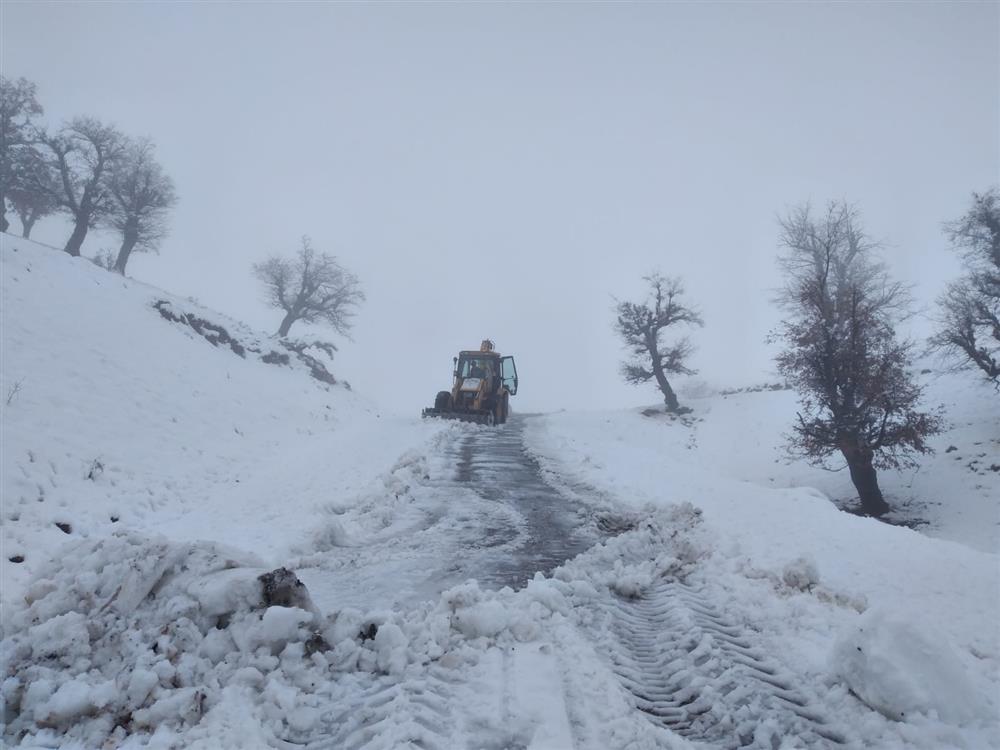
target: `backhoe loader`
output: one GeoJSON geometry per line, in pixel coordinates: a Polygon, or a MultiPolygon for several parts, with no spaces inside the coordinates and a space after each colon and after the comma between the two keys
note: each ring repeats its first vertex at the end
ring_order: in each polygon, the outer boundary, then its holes
{"type": "Polygon", "coordinates": [[[502,356],[495,351],[494,343],[487,339],[482,341],[479,351],[463,350],[454,359],[453,386],[451,391],[441,391],[436,395],[434,406],[423,410],[422,416],[454,419],[488,425],[503,424],[510,414],[509,398],[517,393],[518,378],[513,356],[502,356]]]}

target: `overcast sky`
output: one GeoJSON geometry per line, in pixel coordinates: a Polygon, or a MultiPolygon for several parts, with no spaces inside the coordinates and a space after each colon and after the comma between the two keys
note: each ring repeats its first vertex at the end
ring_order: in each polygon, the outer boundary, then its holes
{"type": "MultiPolygon", "coordinates": [[[[359,275],[368,296],[349,343],[343,341],[336,371],[389,410],[415,414],[450,383],[451,356],[489,336],[517,359],[522,388],[513,405],[523,411],[656,403],[654,388],[625,386],[616,371],[622,352],[611,327],[613,298],[640,296],[643,275],[653,269],[682,276],[707,325],[694,335],[698,376],[712,385],[744,385],[768,378],[773,367],[763,339],[777,318],[770,300],[776,282],[776,216],[798,202],[845,198],[860,205],[869,232],[883,241],[895,275],[915,284],[918,298],[931,301],[958,266],[946,251],[940,222],[962,214],[971,193],[1000,181],[1000,3],[586,3],[515,4],[399,3],[23,3],[2,1],[2,74],[35,80],[51,126],[77,114],[93,115],[153,140],[181,198],[161,254],[134,257],[129,274],[266,329],[276,329],[281,315],[264,307],[249,266],[271,253],[293,253],[303,233],[359,275]]],[[[56,219],[37,226],[36,239],[62,246],[68,230],[56,219]]],[[[83,247],[87,256],[115,243],[95,234],[83,247]]]]}

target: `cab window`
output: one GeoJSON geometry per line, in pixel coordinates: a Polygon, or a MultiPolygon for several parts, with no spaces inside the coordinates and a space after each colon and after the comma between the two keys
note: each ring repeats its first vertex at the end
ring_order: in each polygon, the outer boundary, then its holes
{"type": "Polygon", "coordinates": [[[463,378],[474,377],[483,378],[488,377],[494,374],[491,360],[483,358],[468,358],[460,361],[459,366],[459,376],[463,378]]]}

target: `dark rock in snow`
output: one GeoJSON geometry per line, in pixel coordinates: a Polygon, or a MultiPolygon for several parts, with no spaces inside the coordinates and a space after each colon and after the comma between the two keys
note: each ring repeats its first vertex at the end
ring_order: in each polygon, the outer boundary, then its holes
{"type": "Polygon", "coordinates": [[[263,586],[262,597],[265,606],[295,607],[309,611],[315,611],[315,607],[305,586],[292,571],[282,567],[258,577],[263,586]]]}

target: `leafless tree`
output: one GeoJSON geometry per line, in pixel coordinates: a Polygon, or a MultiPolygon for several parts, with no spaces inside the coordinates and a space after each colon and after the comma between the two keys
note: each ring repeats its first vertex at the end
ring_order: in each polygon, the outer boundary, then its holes
{"type": "Polygon", "coordinates": [[[38,220],[54,213],[59,208],[55,198],[58,188],[55,174],[37,149],[31,145],[18,150],[13,160],[12,170],[13,178],[6,197],[21,223],[23,238],[30,238],[31,231],[38,220]]]}
{"type": "Polygon", "coordinates": [[[356,308],[365,299],[358,278],[339,264],[335,257],[314,250],[308,237],[303,237],[301,247],[294,259],[273,256],[253,267],[254,273],[264,286],[267,303],[285,312],[277,333],[281,336],[287,335],[293,323],[300,320],[307,323],[324,323],[343,335],[348,334],[356,308]]]}
{"type": "Polygon", "coordinates": [[[1000,391],[1000,189],[995,187],[982,194],[973,194],[972,206],[959,220],[945,224],[945,231],[953,247],[961,252],[966,273],[962,278],[950,284],[939,300],[938,330],[930,340],[931,347],[940,352],[959,369],[976,368],[1000,391]]]}
{"type": "Polygon", "coordinates": [[[14,165],[20,151],[30,146],[34,132],[34,119],[44,111],[36,98],[36,85],[23,78],[12,80],[0,75],[0,231],[7,232],[9,225],[6,215],[7,202],[11,190],[18,186],[14,165]]]}
{"type": "Polygon", "coordinates": [[[822,217],[814,218],[808,205],[797,209],[781,220],[780,242],[785,250],[779,261],[786,280],[779,301],[788,315],[778,331],[786,347],[777,359],[778,370],[800,394],[800,409],[789,449],[819,464],[838,451],[845,459],[865,513],[878,516],[890,510],[877,481],[877,469],[913,465],[915,455],[931,451],[924,439],[940,430],[940,419],[917,408],[922,392],[909,373],[912,343],[897,340],[893,327],[908,314],[909,290],[889,278],[884,266],[872,257],[878,247],[862,231],[856,211],[843,202],[833,202],[822,217]]]}
{"type": "Polygon", "coordinates": [[[681,326],[703,326],[703,320],[697,312],[680,301],[684,291],[682,282],[676,278],[666,278],[655,272],[642,278],[649,284],[649,297],[641,303],[616,300],[616,317],[615,328],[632,355],[630,360],[622,363],[621,371],[626,382],[636,385],[654,380],[664,398],[666,410],[673,413],[682,413],[677,397],[667,378],[667,374],[694,374],[685,364],[693,348],[686,336],[666,345],[661,339],[661,333],[666,329],[681,326]]]}
{"type": "Polygon", "coordinates": [[[58,176],[58,190],[53,196],[60,208],[70,214],[74,223],[74,229],[64,248],[71,256],[79,256],[88,231],[106,217],[112,206],[111,196],[105,185],[108,176],[114,169],[124,153],[126,140],[116,128],[89,117],[80,117],[73,120],[57,135],[40,134],[40,139],[49,152],[49,161],[58,176]]]}
{"type": "Polygon", "coordinates": [[[132,252],[154,250],[168,231],[167,214],[178,201],[172,180],[164,173],[160,164],[156,161],[152,142],[146,139],[127,142],[122,154],[107,177],[107,189],[111,197],[111,206],[104,220],[105,225],[121,233],[122,241],[114,267],[115,271],[124,274],[127,263],[132,252]]]}

